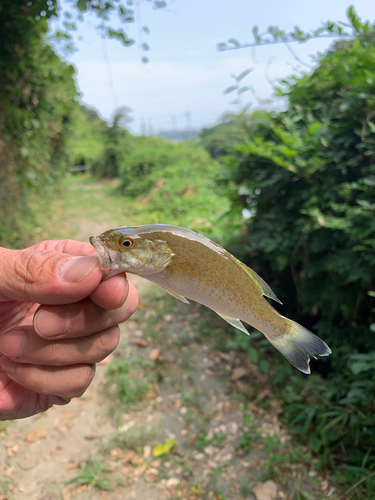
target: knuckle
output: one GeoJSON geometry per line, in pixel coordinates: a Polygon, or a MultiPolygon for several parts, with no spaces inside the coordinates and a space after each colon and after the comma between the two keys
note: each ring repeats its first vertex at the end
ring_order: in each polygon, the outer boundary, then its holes
{"type": "Polygon", "coordinates": [[[46,277],[51,276],[52,262],[56,252],[48,252],[40,250],[28,250],[26,251],[21,251],[14,263],[14,270],[16,278],[20,283],[23,289],[26,294],[30,285],[45,285],[46,277]]]}
{"type": "Polygon", "coordinates": [[[60,366],[64,364],[65,364],[65,359],[62,359],[61,352],[61,348],[59,343],[51,342],[48,347],[48,364],[51,366],[60,366]]]}
{"type": "Polygon", "coordinates": [[[113,326],[109,324],[110,320],[110,313],[97,305],[89,299],[87,299],[85,305],[85,330],[92,332],[97,332],[102,329],[108,327],[113,326]]]}
{"type": "Polygon", "coordinates": [[[82,396],[89,386],[92,381],[95,374],[96,368],[95,363],[90,365],[84,365],[78,368],[77,369],[77,375],[74,379],[74,383],[71,388],[68,394],[69,397],[78,397],[82,396]]]}
{"type": "Polygon", "coordinates": [[[34,391],[40,394],[57,396],[66,399],[71,399],[75,397],[80,397],[86,390],[92,381],[95,374],[95,364],[87,364],[73,366],[68,370],[62,370],[59,368],[46,367],[37,369],[32,369],[22,368],[22,370],[17,370],[17,382],[34,391]]]}
{"type": "Polygon", "coordinates": [[[53,394],[54,381],[55,377],[49,370],[30,369],[27,374],[27,387],[32,390],[33,390],[42,394],[53,394]]]}
{"type": "Polygon", "coordinates": [[[118,326],[116,326],[108,329],[104,331],[98,336],[96,344],[96,358],[100,361],[106,357],[117,348],[120,338],[120,331],[118,326]]]}

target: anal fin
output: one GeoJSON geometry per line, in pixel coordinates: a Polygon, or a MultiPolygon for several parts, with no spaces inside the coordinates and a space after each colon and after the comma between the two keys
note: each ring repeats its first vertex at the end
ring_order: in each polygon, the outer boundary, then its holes
{"type": "Polygon", "coordinates": [[[246,335],[250,335],[249,333],[242,323],[239,319],[228,316],[227,316],[216,311],[215,311],[217,314],[232,326],[240,330],[246,334],[246,335]]]}
{"type": "Polygon", "coordinates": [[[189,304],[189,301],[183,296],[163,286],[160,286],[159,284],[159,286],[175,298],[179,300],[184,303],[189,304]]]}

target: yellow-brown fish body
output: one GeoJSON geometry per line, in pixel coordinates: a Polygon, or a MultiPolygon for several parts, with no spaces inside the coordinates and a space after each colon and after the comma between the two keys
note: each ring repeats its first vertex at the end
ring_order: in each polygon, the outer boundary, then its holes
{"type": "Polygon", "coordinates": [[[265,300],[264,295],[280,302],[267,284],[253,271],[220,246],[200,234],[180,227],[157,224],[137,227],[122,227],[110,230],[97,237],[91,237],[90,241],[98,252],[102,269],[107,271],[106,277],[125,271],[142,276],[167,290],[171,294],[184,302],[191,299],[212,309],[232,325],[247,333],[240,320],[244,321],[263,333],[274,346],[297,368],[305,373],[310,373],[309,362],[309,355],[328,355],[332,352],[323,341],[300,325],[282,316],[265,300]]]}

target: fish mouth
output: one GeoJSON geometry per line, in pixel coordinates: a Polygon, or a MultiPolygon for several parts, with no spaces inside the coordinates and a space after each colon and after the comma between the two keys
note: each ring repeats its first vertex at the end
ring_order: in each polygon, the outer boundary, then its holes
{"type": "Polygon", "coordinates": [[[98,255],[99,260],[101,269],[105,271],[110,271],[112,268],[112,260],[108,250],[102,243],[99,237],[95,236],[90,236],[89,240],[91,244],[94,248],[98,255]]]}

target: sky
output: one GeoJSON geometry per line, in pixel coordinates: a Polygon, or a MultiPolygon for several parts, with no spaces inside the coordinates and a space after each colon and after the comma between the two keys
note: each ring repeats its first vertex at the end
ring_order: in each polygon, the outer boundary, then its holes
{"type": "MultiPolygon", "coordinates": [[[[217,44],[235,37],[240,43],[253,42],[252,27],[257,24],[262,32],[270,25],[276,25],[288,31],[296,25],[307,31],[315,29],[325,20],[346,21],[346,8],[353,3],[361,19],[374,22],[375,16],[374,0],[313,0],[176,0],[168,1],[168,7],[162,11],[152,9],[150,2],[139,0],[136,12],[140,13],[140,21],[128,25],[126,31],[137,43],[127,48],[115,40],[103,40],[95,28],[99,21],[90,13],[78,27],[78,34],[75,38],[76,51],[63,57],[76,67],[76,79],[82,102],[96,109],[102,118],[110,121],[115,109],[120,106],[131,107],[133,120],[129,128],[135,133],[156,134],[162,130],[194,128],[198,129],[216,124],[225,113],[236,111],[232,94],[224,94],[224,90],[235,82],[231,75],[236,76],[250,67],[253,71],[243,80],[243,84],[254,89],[243,94],[243,105],[249,104],[251,110],[266,106],[274,108],[282,106],[280,101],[273,99],[273,88],[282,79],[294,74],[311,71],[317,53],[326,51],[332,40],[314,40],[304,44],[293,44],[293,49],[304,65],[298,62],[283,45],[278,45],[221,52],[217,51],[217,44]],[[148,64],[141,63],[141,59],[145,54],[139,47],[140,42],[147,42],[150,47],[148,64]],[[151,34],[139,36],[139,27],[145,25],[149,28],[151,34]]],[[[120,26],[115,18],[111,21],[114,27],[120,26]]]]}

